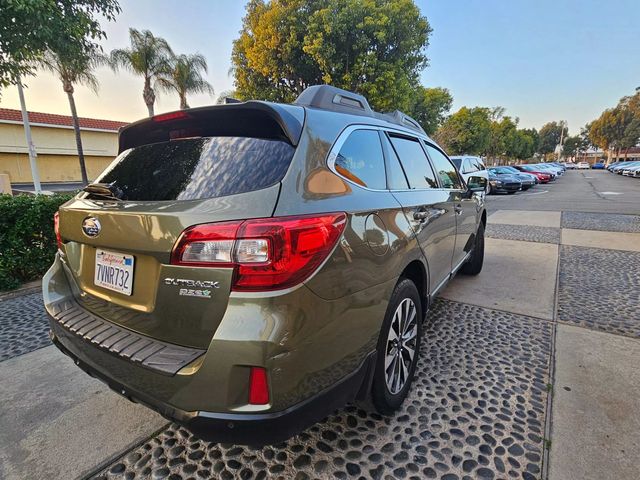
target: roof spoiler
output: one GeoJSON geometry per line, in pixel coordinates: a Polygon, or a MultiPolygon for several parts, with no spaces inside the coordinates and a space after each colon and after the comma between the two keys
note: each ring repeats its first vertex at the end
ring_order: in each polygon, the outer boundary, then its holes
{"type": "Polygon", "coordinates": [[[248,102],[233,103],[195,108],[165,113],[141,120],[121,128],[119,132],[119,153],[134,147],[182,138],[209,136],[241,136],[283,140],[296,147],[300,139],[304,122],[304,109],[296,106],[257,101],[247,101],[248,102]]]}
{"type": "Polygon", "coordinates": [[[367,116],[375,118],[392,123],[417,131],[426,135],[426,133],[417,121],[408,115],[398,110],[388,113],[381,113],[373,111],[365,97],[361,95],[329,85],[315,85],[307,88],[299,95],[294,104],[302,106],[310,107],[337,112],[367,116]]]}

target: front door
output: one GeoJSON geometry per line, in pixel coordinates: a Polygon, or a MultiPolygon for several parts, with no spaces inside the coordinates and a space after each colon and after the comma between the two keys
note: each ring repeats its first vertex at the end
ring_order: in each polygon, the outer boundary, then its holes
{"type": "Polygon", "coordinates": [[[476,197],[469,198],[465,195],[466,186],[454,165],[444,153],[434,145],[425,142],[427,151],[438,176],[441,186],[449,192],[449,197],[452,204],[455,217],[456,229],[452,268],[454,270],[463,262],[473,247],[476,229],[476,222],[478,210],[478,203],[476,197]]]}

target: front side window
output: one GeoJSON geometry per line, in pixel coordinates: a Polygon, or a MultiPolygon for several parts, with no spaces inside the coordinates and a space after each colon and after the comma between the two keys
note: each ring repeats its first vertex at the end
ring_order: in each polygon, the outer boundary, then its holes
{"type": "Polygon", "coordinates": [[[417,139],[411,139],[404,137],[390,135],[389,137],[394,150],[398,156],[402,165],[411,189],[438,188],[435,176],[422,147],[417,139]]]}
{"type": "Polygon", "coordinates": [[[377,130],[356,130],[350,134],[340,149],[336,157],[334,165],[336,172],[355,183],[364,187],[381,190],[386,188],[386,178],[384,160],[382,148],[377,130]]]}
{"type": "Polygon", "coordinates": [[[450,189],[462,189],[463,185],[456,169],[449,159],[438,149],[429,144],[426,144],[427,151],[433,163],[435,169],[440,179],[443,188],[450,189]]]}

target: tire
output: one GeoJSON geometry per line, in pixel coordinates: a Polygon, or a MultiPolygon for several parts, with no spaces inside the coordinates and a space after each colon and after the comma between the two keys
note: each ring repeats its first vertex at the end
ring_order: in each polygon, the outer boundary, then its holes
{"type": "Polygon", "coordinates": [[[419,293],[415,285],[410,279],[401,278],[395,287],[388,305],[378,342],[377,351],[376,366],[372,383],[371,400],[376,411],[383,415],[388,415],[398,410],[409,392],[418,360],[421,340],[423,318],[419,293]],[[408,329],[400,351],[394,346],[394,339],[402,325],[407,325],[408,329]],[[409,324],[403,323],[403,318],[409,318],[409,324]],[[413,348],[413,356],[409,353],[413,348]],[[408,309],[408,316],[404,316],[408,309]],[[387,361],[388,355],[391,360],[387,361]]]}
{"type": "Polygon", "coordinates": [[[489,195],[493,193],[491,184],[489,183],[487,183],[486,191],[486,195],[489,195]]]}
{"type": "Polygon", "coordinates": [[[482,271],[484,256],[484,226],[482,222],[480,222],[476,235],[474,247],[470,258],[460,270],[460,273],[467,275],[477,275],[482,271]]]}

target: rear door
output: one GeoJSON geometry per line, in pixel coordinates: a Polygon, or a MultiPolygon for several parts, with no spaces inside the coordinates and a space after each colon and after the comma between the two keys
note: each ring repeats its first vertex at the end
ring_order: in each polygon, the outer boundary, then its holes
{"type": "Polygon", "coordinates": [[[433,170],[419,140],[410,136],[387,132],[385,139],[391,163],[399,161],[409,183],[404,189],[392,185],[392,192],[402,206],[404,212],[414,231],[427,262],[429,270],[429,294],[434,293],[449,277],[452,265],[452,258],[455,242],[455,216],[449,192],[440,188],[433,170]]]}
{"type": "Polygon", "coordinates": [[[260,138],[237,136],[206,136],[193,138],[182,138],[137,146],[121,153],[96,182],[111,184],[121,200],[116,200],[85,193],[60,210],[60,232],[63,239],[63,261],[67,274],[75,288],[77,301],[97,315],[139,333],[173,343],[205,349],[226,310],[233,269],[171,265],[172,248],[185,228],[197,224],[273,216],[281,183],[296,149],[282,138],[260,138]]]}
{"type": "MultiPolygon", "coordinates": [[[[452,269],[456,269],[471,250],[476,229],[477,209],[478,203],[475,197],[469,198],[463,195],[466,191],[466,187],[456,168],[446,155],[435,145],[425,142],[426,149],[437,173],[441,187],[447,191],[453,207],[456,227],[452,269]]],[[[477,167],[474,166],[475,172],[470,172],[469,177],[477,174],[477,167]]],[[[470,160],[466,157],[465,161],[470,160]]]]}

